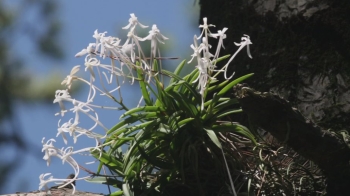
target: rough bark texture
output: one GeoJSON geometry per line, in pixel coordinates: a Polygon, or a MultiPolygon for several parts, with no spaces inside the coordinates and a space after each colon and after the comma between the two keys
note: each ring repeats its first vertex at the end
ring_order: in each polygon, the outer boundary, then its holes
{"type": "MultiPolygon", "coordinates": [[[[256,73],[248,82],[250,86],[261,91],[272,91],[277,92],[289,101],[302,112],[304,116],[323,126],[337,130],[344,129],[350,129],[350,103],[348,99],[350,93],[350,1],[314,0],[220,0],[215,1],[209,0],[201,0],[200,24],[203,24],[202,18],[207,16],[209,24],[215,24],[217,31],[227,27],[227,37],[224,41],[225,49],[221,54],[232,54],[238,49],[232,42],[239,42],[242,34],[248,34],[253,43],[250,48],[253,59],[248,58],[244,50],[238,55],[228,68],[229,73],[236,72],[237,77],[249,73],[256,73]]],[[[212,41],[213,51],[217,47],[212,41]]],[[[211,32],[216,32],[214,27],[211,32]]]]}
{"type": "Polygon", "coordinates": [[[244,111],[248,116],[251,122],[257,125],[267,131],[280,141],[293,148],[299,154],[317,164],[324,172],[328,179],[328,184],[327,191],[329,195],[337,195],[348,194],[347,190],[350,183],[350,149],[342,136],[329,130],[324,130],[302,116],[301,113],[294,108],[285,100],[276,95],[269,93],[262,93],[247,87],[238,86],[236,89],[236,95],[240,102],[244,111]]]}
{"type": "MultiPolygon", "coordinates": [[[[254,44],[250,46],[253,59],[249,59],[242,50],[229,67],[229,73],[236,72],[237,77],[250,73],[256,73],[253,77],[246,81],[251,87],[263,92],[275,92],[284,97],[290,103],[270,94],[260,94],[252,90],[242,89],[238,92],[244,111],[248,114],[251,121],[264,129],[305,157],[315,162],[324,170],[327,177],[327,195],[348,195],[348,187],[350,183],[350,169],[349,165],[350,155],[349,149],[340,135],[350,129],[350,104],[348,100],[350,96],[350,1],[312,0],[216,0],[201,0],[200,25],[203,17],[208,17],[208,24],[215,24],[217,29],[228,28],[223,54],[232,54],[238,49],[232,42],[238,42],[243,34],[248,34],[254,44]],[[300,113],[292,109],[291,105],[297,108],[300,113]],[[329,129],[337,130],[338,132],[326,131],[329,129]],[[307,117],[312,121],[305,120],[303,116],[307,117]],[[313,122],[324,128],[317,127],[313,122]]],[[[211,41],[214,51],[216,46],[211,41]]],[[[213,33],[216,29],[211,29],[213,33]]]]}

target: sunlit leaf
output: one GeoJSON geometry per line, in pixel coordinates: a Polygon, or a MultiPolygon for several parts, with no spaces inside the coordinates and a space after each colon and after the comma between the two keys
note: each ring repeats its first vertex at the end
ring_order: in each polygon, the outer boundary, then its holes
{"type": "Polygon", "coordinates": [[[213,143],[221,149],[222,149],[222,146],[214,131],[209,129],[205,129],[207,128],[203,129],[205,130],[213,143]]]}

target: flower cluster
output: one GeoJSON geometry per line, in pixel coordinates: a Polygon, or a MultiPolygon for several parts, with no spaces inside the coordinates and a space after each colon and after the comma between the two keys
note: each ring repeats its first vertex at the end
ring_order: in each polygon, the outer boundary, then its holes
{"type": "MultiPolygon", "coordinates": [[[[75,151],[73,151],[73,147],[69,147],[65,149],[59,149],[53,146],[55,140],[51,139],[46,142],[42,139],[43,147],[42,151],[45,152],[44,160],[50,165],[51,157],[55,156],[62,160],[63,163],[68,162],[74,170],[75,176],[79,176],[79,168],[78,164],[72,156],[84,152],[88,152],[92,149],[99,150],[108,130],[99,119],[98,113],[96,112],[96,108],[111,109],[115,110],[126,109],[121,100],[117,100],[113,94],[116,91],[120,88],[118,77],[130,78],[133,84],[135,78],[132,71],[138,68],[143,70],[145,74],[149,74],[151,70],[152,59],[156,58],[156,54],[158,50],[158,43],[164,43],[168,38],[161,34],[156,25],[153,25],[151,30],[147,36],[143,38],[139,37],[136,33],[136,27],[146,28],[149,27],[140,23],[134,14],[130,14],[129,24],[122,28],[128,30],[127,39],[123,45],[120,38],[110,36],[106,36],[107,32],[100,33],[96,29],[92,37],[97,41],[89,44],[74,56],[79,57],[85,56],[85,70],[90,74],[90,79],[86,80],[75,75],[80,71],[80,65],[74,66],[68,76],[61,83],[68,88],[64,90],[57,90],[55,96],[54,103],[58,103],[61,109],[56,115],[60,114],[63,118],[69,112],[74,113],[74,118],[71,118],[66,122],[61,125],[59,120],[57,136],[61,135],[65,144],[68,144],[66,134],[73,138],[75,144],[80,136],[86,136],[95,140],[94,146],[75,151]],[[80,101],[75,99],[70,96],[69,91],[74,81],[80,81],[89,86],[89,91],[86,101],[80,101]],[[119,103],[121,107],[112,107],[93,105],[96,93],[100,93],[100,95],[108,97],[119,103]],[[79,126],[80,122],[79,120],[81,113],[91,119],[94,123],[90,128],[84,128],[79,126]],[[144,41],[150,41],[151,49],[151,57],[146,58],[139,43],[144,41]],[[109,86],[105,86],[102,81],[99,87],[95,82],[97,76],[103,80],[102,74],[109,86]],[[100,62],[106,58],[112,59],[110,64],[104,64],[100,62]],[[114,81],[117,81],[117,86],[107,89],[114,81]],[[65,105],[68,102],[73,106],[67,110],[65,105]],[[97,128],[104,130],[102,134],[95,132],[97,128]]],[[[47,186],[46,184],[52,182],[62,182],[62,179],[56,179],[51,176],[47,180],[43,179],[50,174],[44,174],[40,176],[40,189],[47,186]]]]}
{"type": "Polygon", "coordinates": [[[229,77],[227,77],[227,67],[232,61],[241,49],[242,50],[247,45],[247,53],[250,58],[252,58],[251,53],[250,55],[249,45],[252,44],[248,35],[243,35],[241,43],[234,43],[239,47],[236,52],[232,56],[224,67],[220,70],[216,70],[216,61],[219,57],[219,55],[221,48],[224,48],[223,41],[226,37],[225,32],[229,29],[225,27],[221,30],[216,33],[211,33],[208,27],[215,27],[215,25],[207,24],[207,18],[203,18],[203,24],[198,27],[203,29],[201,34],[198,38],[195,34],[194,38],[194,42],[191,46],[194,52],[191,59],[188,63],[191,63],[196,56],[197,63],[196,67],[199,72],[199,77],[193,82],[198,82],[198,88],[200,93],[202,97],[202,103],[201,108],[203,111],[204,105],[204,93],[208,84],[208,80],[215,80],[215,76],[213,77],[211,76],[213,72],[221,72],[224,70],[225,79],[230,79],[233,77],[234,73],[229,77]],[[209,51],[211,47],[209,43],[209,37],[213,38],[218,39],[218,42],[215,54],[214,55],[209,51]],[[202,43],[198,45],[198,40],[202,39],[202,43]]]}
{"type": "MultiPolygon", "coordinates": [[[[44,160],[46,160],[49,166],[52,157],[58,157],[64,163],[69,163],[74,170],[75,174],[74,180],[78,179],[79,172],[79,165],[72,156],[78,154],[85,152],[89,153],[92,149],[100,151],[108,130],[99,119],[97,109],[128,110],[123,101],[120,89],[120,84],[119,79],[123,78],[123,84],[126,78],[130,79],[132,85],[135,80],[134,70],[141,70],[146,82],[150,83],[152,77],[158,73],[154,74],[153,65],[155,59],[161,59],[158,47],[159,43],[163,44],[168,38],[161,34],[156,25],[153,25],[147,36],[143,37],[138,36],[136,32],[137,27],[144,28],[149,27],[140,23],[134,14],[130,14],[129,23],[123,29],[128,30],[127,39],[124,43],[118,37],[106,36],[107,32],[99,32],[96,29],[93,35],[95,42],[91,43],[74,56],[79,57],[85,56],[85,70],[89,75],[89,80],[76,76],[80,69],[80,65],[74,66],[69,74],[61,83],[68,88],[64,90],[57,90],[55,96],[54,103],[58,103],[61,110],[56,115],[60,114],[62,118],[68,113],[72,113],[74,117],[60,125],[61,119],[58,124],[57,136],[61,135],[65,144],[68,143],[66,134],[73,138],[73,142],[76,143],[79,137],[84,136],[91,138],[95,141],[95,145],[74,151],[72,147],[59,149],[53,146],[55,139],[42,140],[43,147],[42,151],[45,152],[44,160]],[[86,101],[80,101],[71,97],[69,93],[73,82],[78,81],[89,86],[89,91],[86,101]],[[119,104],[119,107],[113,107],[101,106],[93,104],[96,94],[110,98],[114,101],[119,104]],[[84,128],[80,126],[80,115],[84,115],[93,121],[93,125],[88,128],[84,128]],[[146,57],[139,42],[150,41],[150,56],[146,57]],[[111,64],[101,63],[106,59],[111,59],[111,64]],[[66,109],[67,102],[72,105],[70,109],[66,109]],[[115,93],[119,94],[119,99],[116,98],[115,93]],[[102,133],[98,133],[97,130],[102,130],[102,133]],[[98,85],[95,81],[101,81],[98,85]]],[[[199,26],[203,31],[199,37],[194,36],[194,42],[191,46],[194,52],[189,63],[196,59],[196,67],[199,72],[199,77],[193,82],[198,83],[198,88],[202,98],[201,107],[203,111],[203,106],[205,91],[210,80],[215,80],[215,76],[211,76],[213,72],[224,72],[226,80],[232,78],[233,74],[227,78],[227,68],[238,52],[247,46],[248,57],[251,57],[249,49],[250,41],[249,36],[245,35],[240,43],[235,43],[239,48],[222,69],[217,70],[216,62],[219,57],[221,48],[224,48],[223,41],[226,37],[225,33],[228,29],[224,28],[216,33],[211,33],[209,27],[215,26],[207,23],[207,18],[203,19],[204,24],[199,26]],[[209,38],[213,38],[218,39],[218,45],[214,55],[210,51],[209,38]],[[199,45],[198,40],[202,40],[199,45]]],[[[51,176],[47,179],[43,179],[51,174],[42,174],[40,177],[40,188],[47,187],[47,183],[67,181],[60,179],[56,179],[51,176]]]]}

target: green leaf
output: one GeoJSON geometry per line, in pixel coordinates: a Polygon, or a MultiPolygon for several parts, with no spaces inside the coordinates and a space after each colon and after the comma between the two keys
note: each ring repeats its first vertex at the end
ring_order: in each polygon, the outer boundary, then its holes
{"type": "MultiPolygon", "coordinates": [[[[160,168],[165,169],[172,169],[173,167],[173,165],[172,164],[161,159],[156,156],[149,156],[143,148],[138,145],[139,146],[137,146],[140,153],[143,158],[147,160],[147,162],[148,162],[153,165],[160,168]]],[[[160,154],[158,153],[153,153],[156,154],[160,154]]]]}
{"type": "Polygon", "coordinates": [[[225,123],[223,123],[219,125],[215,125],[211,128],[216,132],[233,132],[238,133],[242,136],[250,140],[255,144],[256,144],[255,136],[249,131],[249,129],[244,126],[237,123],[229,122],[225,123]]]}
{"type": "Polygon", "coordinates": [[[207,92],[211,92],[217,90],[217,89],[221,89],[226,85],[228,85],[226,84],[230,81],[229,80],[225,80],[225,81],[221,83],[218,85],[211,85],[207,90],[207,92]]]}
{"type": "Polygon", "coordinates": [[[155,119],[151,121],[147,121],[143,123],[129,127],[124,127],[120,129],[116,130],[117,131],[113,133],[117,136],[118,136],[123,133],[126,135],[127,135],[137,130],[138,130],[142,129],[148,125],[157,121],[159,119],[155,119]]]}
{"type": "Polygon", "coordinates": [[[209,114],[212,114],[212,108],[215,107],[220,98],[229,90],[233,88],[233,86],[234,86],[239,83],[250,77],[255,74],[251,73],[253,74],[248,74],[237,79],[231,82],[224,87],[216,94],[214,94],[212,101],[207,110],[209,111],[209,114]]]}
{"type": "Polygon", "coordinates": [[[165,113],[162,113],[162,114],[158,112],[141,112],[143,113],[130,114],[130,116],[134,116],[140,118],[140,122],[142,120],[149,120],[153,118],[159,118],[165,115],[165,113]]]}
{"type": "Polygon", "coordinates": [[[144,76],[144,70],[142,70],[139,66],[137,69],[137,74],[139,78],[140,78],[139,83],[143,98],[147,106],[148,105],[153,105],[152,100],[151,102],[149,91],[148,93],[147,87],[144,76]]]}
{"type": "Polygon", "coordinates": [[[232,55],[227,54],[229,55],[227,55],[223,56],[216,59],[213,63],[214,64],[215,64],[221,61],[226,59],[232,55]]]}
{"type": "Polygon", "coordinates": [[[234,110],[230,109],[232,110],[227,110],[223,112],[216,115],[216,118],[221,118],[232,114],[239,113],[240,113],[244,110],[240,109],[234,110]]]}
{"type": "Polygon", "coordinates": [[[157,80],[158,81],[162,80],[163,82],[163,75],[159,74],[160,73],[162,69],[161,65],[159,65],[157,60],[155,59],[153,59],[152,74],[153,79],[157,80]]]}
{"type": "Polygon", "coordinates": [[[99,176],[97,177],[89,178],[85,179],[85,181],[93,183],[101,184],[105,184],[110,185],[117,187],[119,186],[121,187],[123,183],[122,181],[118,180],[117,179],[113,177],[114,178],[110,177],[103,177],[99,176]]]}
{"type": "Polygon", "coordinates": [[[217,95],[220,98],[229,90],[233,88],[233,86],[234,86],[239,83],[245,80],[254,75],[253,73],[249,74],[248,74],[238,78],[231,82],[227,85],[221,90],[219,92],[217,95]]]}
{"type": "Polygon", "coordinates": [[[221,150],[222,148],[222,146],[214,131],[213,130],[204,128],[204,129],[207,133],[209,137],[215,145],[219,147],[221,150]]]}
{"type": "Polygon", "coordinates": [[[117,191],[115,192],[110,194],[109,196],[121,196],[125,193],[122,191],[117,191]]]}
{"type": "MultiPolygon", "coordinates": [[[[180,73],[186,63],[186,60],[183,60],[177,67],[174,72],[174,74],[179,76],[180,73]]],[[[174,78],[171,78],[169,84],[175,83],[174,82],[174,78]]]]}
{"type": "MultiPolygon", "coordinates": [[[[187,90],[189,90],[192,96],[190,97],[194,97],[196,101],[201,100],[201,98],[199,94],[196,90],[195,87],[194,87],[187,82],[185,82],[181,84],[185,87],[186,87],[187,90]]],[[[183,81],[184,80],[180,77],[166,70],[164,70],[162,71],[171,77],[179,81],[183,81]]],[[[179,93],[184,94],[184,91],[179,91],[179,93]]],[[[176,90],[176,88],[173,89],[176,90]]]]}
{"type": "Polygon", "coordinates": [[[111,134],[115,134],[113,133],[122,127],[129,124],[132,124],[140,120],[141,119],[135,116],[130,116],[132,117],[129,117],[125,119],[118,123],[109,130],[108,129],[107,135],[111,134]]]}
{"type": "Polygon", "coordinates": [[[126,144],[127,142],[135,140],[134,139],[134,137],[120,137],[116,138],[114,143],[112,144],[110,150],[109,148],[108,155],[111,156],[113,155],[111,154],[115,152],[115,150],[116,150],[121,147],[121,146],[126,144]]]}
{"type": "Polygon", "coordinates": [[[189,100],[188,98],[179,93],[175,91],[169,91],[168,94],[172,96],[174,100],[176,100],[178,103],[179,110],[187,111],[185,112],[192,117],[196,117],[199,113],[199,111],[195,104],[193,103],[199,103],[201,102],[197,102],[189,100]]]}
{"type": "Polygon", "coordinates": [[[183,80],[189,83],[191,83],[198,77],[199,73],[198,69],[194,69],[192,72],[184,77],[183,76],[183,80]]]}
{"type": "Polygon", "coordinates": [[[233,104],[237,104],[240,102],[235,98],[221,98],[217,101],[220,102],[221,102],[221,103],[217,104],[214,108],[214,111],[221,111],[219,110],[230,108],[230,106],[235,105],[233,104]],[[222,100],[222,102],[220,101],[222,100]]]}
{"type": "Polygon", "coordinates": [[[187,124],[187,123],[192,121],[196,118],[189,118],[182,120],[176,124],[180,127],[183,125],[187,124]]]}
{"type": "Polygon", "coordinates": [[[142,111],[143,112],[164,112],[165,110],[164,108],[157,106],[141,106],[143,107],[139,107],[131,109],[123,114],[124,115],[121,115],[120,119],[131,114],[142,111]]]}
{"type": "MultiPolygon", "coordinates": [[[[220,118],[229,114],[230,113],[238,113],[238,112],[242,110],[238,109],[233,109],[227,110],[227,108],[233,108],[232,105],[239,103],[237,99],[231,98],[218,98],[220,99],[216,102],[222,102],[220,103],[215,105],[213,109],[213,107],[209,107],[206,113],[203,113],[202,119],[205,120],[207,120],[211,118],[215,119],[220,118]],[[221,111],[224,110],[225,110],[225,112],[221,111]],[[230,112],[228,113],[226,112],[230,112]],[[225,113],[227,114],[224,114],[225,113]]],[[[212,105],[213,99],[211,99],[204,104],[205,107],[209,105],[212,105]]],[[[215,97],[215,94],[214,95],[215,97]]]]}
{"type": "Polygon", "coordinates": [[[116,159],[104,152],[101,153],[101,152],[95,149],[92,149],[91,152],[92,155],[106,166],[118,173],[118,174],[123,175],[123,170],[122,172],[123,165],[124,164],[120,161],[116,159]]]}

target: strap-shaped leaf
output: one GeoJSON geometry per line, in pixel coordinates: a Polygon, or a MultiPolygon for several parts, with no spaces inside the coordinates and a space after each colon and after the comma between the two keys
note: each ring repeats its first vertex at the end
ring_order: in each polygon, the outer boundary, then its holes
{"type": "Polygon", "coordinates": [[[218,89],[222,89],[223,87],[229,83],[229,80],[225,80],[225,81],[217,85],[211,85],[207,90],[208,93],[212,92],[218,89]]]}
{"type": "Polygon", "coordinates": [[[129,124],[132,124],[140,120],[141,119],[135,116],[131,116],[127,118],[118,123],[109,130],[108,130],[107,134],[109,135],[110,134],[115,134],[115,130],[116,131],[122,127],[129,124]]]}
{"type": "Polygon", "coordinates": [[[135,156],[129,156],[131,157],[127,160],[123,162],[125,163],[124,166],[124,175],[125,179],[129,179],[133,178],[136,174],[135,170],[133,169],[138,166],[136,165],[139,164],[139,160],[137,159],[140,159],[135,156]]]}
{"type": "MultiPolygon", "coordinates": [[[[171,169],[173,168],[173,164],[168,162],[166,162],[160,159],[156,156],[149,156],[143,148],[138,145],[139,146],[137,146],[140,153],[143,158],[145,159],[151,164],[157,167],[164,169],[171,169]]],[[[153,153],[156,154],[160,154],[158,153],[153,153]]]]}
{"type": "Polygon", "coordinates": [[[196,119],[194,118],[189,118],[182,120],[177,123],[178,126],[180,127],[196,119]]]}
{"type": "Polygon", "coordinates": [[[150,120],[156,118],[160,118],[166,115],[165,112],[142,112],[140,113],[135,113],[130,115],[130,116],[134,116],[140,118],[140,122],[142,119],[143,121],[148,120],[150,120]]]}
{"type": "Polygon", "coordinates": [[[109,177],[97,176],[99,177],[87,178],[86,177],[85,181],[93,183],[102,184],[113,185],[111,186],[117,187],[121,187],[123,183],[123,182],[113,177],[114,178],[109,177]]]}
{"type": "Polygon", "coordinates": [[[218,102],[222,102],[221,103],[217,104],[214,108],[215,111],[219,111],[223,109],[226,109],[231,106],[235,104],[238,104],[239,103],[238,99],[234,98],[220,98],[218,102]]]}
{"type": "MultiPolygon", "coordinates": [[[[198,101],[198,100],[202,100],[201,99],[199,94],[194,87],[187,82],[182,83],[182,84],[185,88],[186,86],[186,89],[190,91],[192,96],[198,101]]],[[[171,77],[179,81],[180,81],[184,80],[180,77],[168,71],[164,70],[162,71],[171,77]]],[[[181,91],[180,93],[182,94],[181,91]]]]}
{"type": "Polygon", "coordinates": [[[241,82],[245,80],[254,75],[254,73],[250,73],[252,74],[248,74],[238,78],[231,82],[222,89],[221,89],[217,95],[220,99],[228,90],[232,89],[232,87],[241,82]]]}
{"type": "Polygon", "coordinates": [[[164,108],[157,106],[141,106],[143,107],[139,107],[131,109],[123,114],[124,115],[121,115],[120,119],[131,114],[138,112],[164,112],[165,110],[164,108]]]}
{"type": "MultiPolygon", "coordinates": [[[[170,91],[168,92],[178,103],[179,110],[185,111],[186,113],[192,117],[196,117],[199,113],[199,111],[195,104],[192,103],[196,103],[190,100],[186,97],[179,93],[175,91],[170,91]]],[[[198,101],[197,103],[199,103],[198,101]]]]}
{"type": "MultiPolygon", "coordinates": [[[[221,98],[217,101],[220,102],[226,102],[230,100],[230,98],[224,97],[226,98],[221,98]]],[[[204,107],[206,107],[211,104],[213,100],[211,99],[209,100],[204,103],[204,107]]]]}
{"type": "MultiPolygon", "coordinates": [[[[148,130],[152,129],[156,124],[160,123],[160,119],[155,119],[155,120],[144,123],[143,122],[141,126],[139,125],[137,125],[131,128],[133,130],[129,130],[126,134],[129,134],[129,132],[132,132],[136,130],[141,130],[136,134],[135,138],[135,142],[131,144],[130,148],[129,148],[124,157],[124,162],[126,163],[130,162],[130,159],[134,156],[138,143],[145,139],[142,137],[145,132],[145,130],[148,130]],[[141,127],[143,128],[140,128],[141,127]]],[[[146,133],[147,134],[151,134],[147,131],[146,133]]]]}
{"type": "Polygon", "coordinates": [[[148,88],[146,84],[144,76],[146,74],[142,73],[144,72],[141,68],[137,68],[137,74],[139,78],[140,78],[139,83],[143,98],[147,106],[148,105],[153,105],[153,104],[150,98],[150,95],[147,89],[148,88]]]}
{"type": "Polygon", "coordinates": [[[198,69],[194,69],[191,73],[183,77],[183,80],[189,83],[191,83],[198,77],[199,73],[198,69]]]}
{"type": "MultiPolygon", "coordinates": [[[[177,67],[174,72],[174,74],[179,76],[180,73],[186,63],[186,60],[183,60],[177,67]]],[[[174,82],[174,78],[171,78],[169,84],[175,83],[174,82]]]]}
{"type": "Polygon", "coordinates": [[[234,109],[230,110],[227,110],[217,114],[218,115],[215,115],[216,118],[220,118],[233,114],[238,113],[240,113],[244,110],[240,109],[232,110],[234,109]]]}
{"type": "Polygon", "coordinates": [[[123,169],[122,171],[123,165],[124,164],[120,161],[116,159],[104,152],[100,153],[100,151],[96,150],[92,150],[91,153],[96,159],[100,159],[98,160],[103,163],[103,164],[111,169],[121,175],[123,175],[123,169]]]}
{"type": "Polygon", "coordinates": [[[159,73],[161,70],[161,66],[159,65],[157,60],[153,59],[153,61],[152,72],[156,74],[152,76],[154,77],[152,78],[157,78],[155,79],[159,80],[159,73]]]}
{"type": "Polygon", "coordinates": [[[110,194],[109,196],[122,196],[124,193],[124,191],[120,190],[121,191],[117,191],[115,192],[110,194]]]}
{"type": "Polygon", "coordinates": [[[119,138],[115,139],[115,141],[111,146],[111,147],[108,151],[108,155],[110,155],[111,156],[115,151],[116,150],[121,147],[121,146],[126,144],[126,143],[134,140],[134,138],[132,137],[119,137],[121,138],[117,137],[119,138]]]}
{"type": "Polygon", "coordinates": [[[223,60],[224,60],[231,56],[229,53],[228,55],[222,56],[216,59],[213,63],[215,64],[222,61],[223,60]]]}
{"type": "MultiPolygon", "coordinates": [[[[211,118],[220,118],[224,116],[222,110],[226,110],[224,111],[227,112],[227,108],[232,108],[231,110],[234,111],[231,113],[237,113],[237,109],[233,109],[232,106],[233,105],[238,103],[238,100],[234,98],[221,98],[216,102],[221,102],[221,101],[223,102],[215,105],[217,106],[212,105],[213,99],[205,103],[205,106],[208,105],[214,106],[214,108],[212,107],[208,107],[207,112],[203,114],[202,118],[203,120],[207,120],[211,118]],[[219,115],[223,115],[219,117],[218,117],[219,115]]],[[[215,94],[214,95],[215,97],[215,94]]]]}
{"type": "Polygon", "coordinates": [[[128,130],[124,133],[127,135],[135,131],[140,130],[146,127],[147,126],[152,125],[150,124],[154,124],[159,120],[157,119],[154,120],[145,122],[128,128],[126,129],[128,130]]]}
{"type": "Polygon", "coordinates": [[[253,74],[248,74],[239,78],[238,78],[235,80],[231,82],[221,89],[218,93],[214,95],[211,103],[209,106],[208,111],[211,111],[213,107],[215,107],[220,98],[228,91],[234,86],[239,83],[250,77],[255,74],[251,73],[253,74]]]}
{"type": "Polygon", "coordinates": [[[233,132],[237,133],[246,138],[250,140],[255,144],[256,144],[255,136],[249,131],[249,129],[244,126],[237,123],[229,122],[225,123],[223,123],[219,125],[215,125],[211,128],[216,132],[233,132]]]}
{"type": "Polygon", "coordinates": [[[204,129],[207,133],[212,142],[221,149],[222,149],[222,146],[217,136],[216,135],[216,134],[213,130],[204,128],[204,129]]]}

